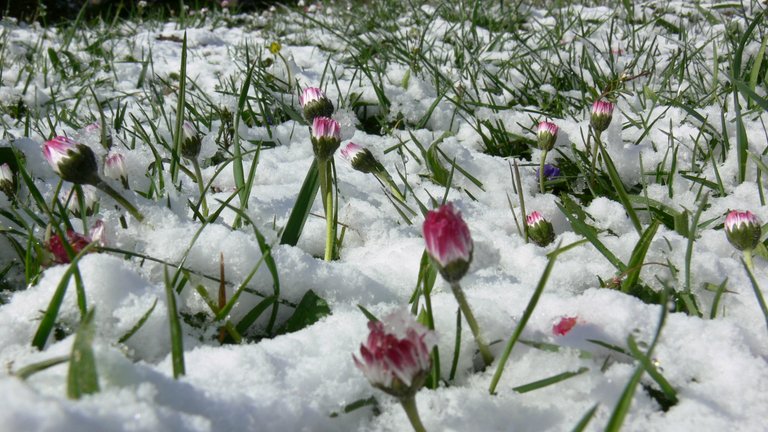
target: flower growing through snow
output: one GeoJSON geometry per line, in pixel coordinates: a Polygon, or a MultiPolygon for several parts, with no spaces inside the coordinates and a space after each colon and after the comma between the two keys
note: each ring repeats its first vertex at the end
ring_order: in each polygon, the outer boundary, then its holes
{"type": "Polygon", "coordinates": [[[528,231],[528,235],[529,239],[539,246],[543,247],[548,245],[553,241],[555,237],[552,224],[545,219],[537,210],[527,216],[526,221],[526,228],[528,231]]]}
{"type": "Polygon", "coordinates": [[[367,341],[360,346],[361,359],[353,355],[354,364],[366,377],[373,386],[397,398],[403,407],[414,429],[419,432],[425,429],[420,419],[415,401],[415,395],[424,384],[431,367],[430,352],[436,343],[436,335],[417,322],[411,314],[404,310],[400,310],[387,315],[380,321],[368,321],[369,333],[367,341]]]}
{"type": "Polygon", "coordinates": [[[10,167],[8,163],[0,164],[0,190],[5,193],[9,200],[13,200],[15,194],[16,188],[16,181],[13,172],[10,167]]]}
{"type": "Polygon", "coordinates": [[[201,148],[201,139],[197,129],[190,121],[184,121],[181,130],[182,136],[181,153],[183,157],[192,160],[197,159],[201,148]]]}
{"type": "Polygon", "coordinates": [[[125,189],[129,189],[128,179],[123,155],[118,152],[112,151],[106,157],[103,170],[106,177],[117,180],[120,180],[125,189]]]}
{"type": "Polygon", "coordinates": [[[606,130],[611,122],[614,109],[614,104],[608,101],[599,99],[593,103],[590,122],[592,126],[598,134],[606,130]]]}
{"type": "Polygon", "coordinates": [[[549,151],[553,148],[557,138],[557,134],[559,129],[558,126],[553,123],[546,121],[542,121],[544,122],[539,123],[537,131],[538,145],[541,150],[549,151]]]}
{"type": "Polygon", "coordinates": [[[344,147],[340,151],[342,157],[349,162],[353,169],[365,173],[373,173],[384,170],[384,168],[380,162],[373,155],[370,150],[357,144],[350,142],[344,147]]]}
{"type": "Polygon", "coordinates": [[[334,106],[321,89],[314,87],[308,87],[302,91],[299,100],[301,106],[306,120],[309,122],[313,122],[316,117],[330,117],[334,111],[334,106]]]}
{"type": "Polygon", "coordinates": [[[78,184],[86,184],[94,186],[106,193],[132,214],[140,223],[145,218],[135,207],[99,177],[95,154],[90,148],[67,137],[59,136],[43,144],[43,155],[52,168],[63,180],[78,184]]]}
{"type": "Polygon", "coordinates": [[[58,136],[53,139],[46,142],[43,147],[43,155],[52,168],[63,180],[78,184],[95,184],[99,179],[97,173],[97,165],[95,156],[92,150],[88,147],[64,136],[58,136]]]}
{"type": "Polygon", "coordinates": [[[311,139],[315,156],[320,163],[330,159],[340,144],[340,125],[336,120],[326,117],[314,117],[311,134],[311,139]]]}
{"type": "Polygon", "coordinates": [[[490,351],[459,282],[469,269],[473,253],[473,244],[469,229],[459,213],[450,202],[435,210],[429,211],[423,225],[423,235],[425,240],[427,253],[442,276],[450,285],[454,295],[466,320],[469,325],[485,365],[490,365],[494,359],[490,351]]]}
{"type": "Polygon", "coordinates": [[[459,213],[450,202],[435,210],[430,211],[427,215],[423,227],[423,234],[426,244],[426,249],[444,279],[450,283],[459,281],[466,273],[472,260],[473,250],[473,244],[469,229],[459,213]]]}
{"type": "MultiPolygon", "coordinates": [[[[66,230],[66,235],[67,241],[71,247],[74,254],[77,254],[85,248],[89,244],[95,242],[99,245],[105,244],[104,226],[103,221],[99,220],[93,224],[88,235],[80,234],[71,229],[66,230]]],[[[62,239],[60,235],[49,235],[46,241],[46,249],[50,252],[52,261],[57,264],[63,264],[72,262],[67,252],[62,239]]]]}
{"type": "Polygon", "coordinates": [[[411,314],[404,310],[400,310],[387,315],[380,321],[368,321],[369,334],[367,340],[360,347],[360,358],[353,356],[356,367],[361,370],[372,385],[395,397],[412,396],[422,387],[431,368],[430,353],[436,342],[435,334],[417,322],[411,314]]]}
{"type": "Polygon", "coordinates": [[[753,250],[759,243],[761,235],[761,224],[757,217],[749,211],[740,212],[742,211],[732,210],[726,217],[724,225],[727,238],[734,247],[742,251],[749,250],[753,250]]]}
{"type": "Polygon", "coordinates": [[[81,187],[82,195],[71,193],[65,193],[63,199],[65,200],[69,200],[67,204],[67,209],[73,213],[76,217],[81,217],[81,210],[80,201],[82,200],[85,211],[85,215],[91,216],[96,212],[98,203],[98,198],[95,187],[88,185],[82,185],[81,187]]]}

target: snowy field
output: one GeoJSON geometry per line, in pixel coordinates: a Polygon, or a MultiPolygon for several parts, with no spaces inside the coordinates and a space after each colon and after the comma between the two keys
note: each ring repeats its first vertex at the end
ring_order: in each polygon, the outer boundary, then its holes
{"type": "Polygon", "coordinates": [[[158,21],[146,11],[134,11],[131,20],[97,21],[47,28],[4,20],[0,24],[0,163],[11,167],[9,192],[0,196],[0,431],[407,431],[412,426],[397,399],[373,387],[353,362],[368,334],[366,313],[381,318],[396,310],[412,310],[436,333],[438,358],[415,403],[428,431],[765,431],[768,400],[768,320],[758,294],[768,283],[765,246],[755,248],[752,280],[740,252],[729,243],[723,225],[729,210],[748,211],[768,222],[765,194],[768,144],[768,36],[763,2],[625,2],[615,8],[571,6],[548,10],[502,2],[390,2],[369,6],[327,2],[245,15],[216,10],[158,21]],[[306,87],[321,87],[335,108],[343,148],[350,141],[368,148],[390,174],[404,201],[372,175],[357,171],[336,151],[338,247],[325,261],[327,227],[321,195],[316,196],[296,243],[286,237],[292,211],[302,213],[300,191],[315,157],[299,96],[306,87]],[[459,210],[471,233],[474,254],[461,285],[495,360],[486,369],[449,285],[426,259],[422,226],[426,212],[446,200],[459,210]],[[144,215],[143,222],[99,189],[96,207],[87,212],[43,156],[43,144],[56,136],[67,136],[95,153],[100,178],[144,215]],[[545,160],[561,171],[541,185],[537,173],[544,153],[537,145],[537,126],[544,120],[558,125],[557,140],[545,160]],[[84,236],[103,223],[103,234],[73,265],[59,236],[69,228],[84,236]],[[552,223],[555,239],[543,247],[525,239],[523,216],[535,210],[552,223]],[[592,105],[598,99],[616,104],[599,152],[590,124],[592,105]],[[199,170],[180,151],[186,140],[181,119],[200,132],[199,170]],[[118,172],[104,171],[108,154],[123,156],[126,189],[118,172]]]}

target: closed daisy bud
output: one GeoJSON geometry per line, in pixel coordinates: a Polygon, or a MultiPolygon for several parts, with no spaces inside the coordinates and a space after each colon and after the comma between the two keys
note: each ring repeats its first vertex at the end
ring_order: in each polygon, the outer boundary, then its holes
{"type": "Polygon", "coordinates": [[[451,283],[459,281],[467,272],[472,260],[473,244],[469,229],[459,213],[450,202],[435,210],[428,212],[423,227],[423,235],[425,240],[427,252],[437,266],[444,279],[451,283]]]}
{"type": "Polygon", "coordinates": [[[541,150],[549,151],[553,148],[557,138],[558,126],[550,122],[544,121],[539,124],[537,131],[538,145],[541,150]]]}
{"type": "Polygon", "coordinates": [[[62,136],[58,136],[53,139],[46,142],[43,146],[43,155],[52,168],[63,180],[78,184],[94,184],[99,181],[97,171],[97,165],[95,156],[93,152],[90,148],[67,137],[62,136]]]}
{"type": "Polygon", "coordinates": [[[4,192],[7,196],[10,201],[15,194],[16,188],[16,181],[13,172],[10,167],[7,163],[2,163],[4,164],[0,164],[0,191],[4,192]]]}
{"type": "Polygon", "coordinates": [[[182,137],[181,152],[182,156],[188,159],[196,159],[200,153],[201,145],[201,138],[195,126],[190,121],[184,121],[182,128],[182,137]]]}
{"type": "Polygon", "coordinates": [[[355,170],[365,173],[380,172],[384,170],[383,166],[375,158],[370,150],[350,141],[340,152],[343,158],[348,161],[355,170]]]}
{"type": "Polygon", "coordinates": [[[360,345],[360,358],[353,355],[354,364],[366,377],[373,386],[393,396],[400,398],[413,396],[422,387],[431,368],[430,350],[436,345],[436,334],[420,324],[406,311],[402,310],[387,315],[380,321],[368,321],[369,333],[366,342],[360,345]]]}
{"type": "Polygon", "coordinates": [[[539,246],[543,247],[548,245],[553,241],[555,237],[552,224],[545,219],[537,210],[527,216],[526,223],[528,232],[528,236],[530,240],[539,246]]]}
{"type": "Polygon", "coordinates": [[[602,100],[596,100],[593,105],[591,115],[591,125],[599,134],[607,129],[611,122],[614,109],[614,104],[608,101],[602,100]]]}
{"type": "Polygon", "coordinates": [[[113,151],[108,154],[105,160],[104,169],[104,175],[109,178],[122,181],[121,182],[126,189],[128,188],[128,179],[125,166],[124,157],[121,153],[115,152],[113,151]]]}
{"type": "Polygon", "coordinates": [[[76,196],[72,196],[67,205],[67,207],[75,216],[79,217],[81,216],[80,198],[82,200],[85,208],[85,212],[87,216],[91,216],[95,213],[98,203],[98,198],[95,188],[89,185],[83,185],[81,189],[83,193],[81,198],[76,196]]]}
{"type": "Polygon", "coordinates": [[[320,161],[324,161],[330,159],[340,144],[340,126],[337,121],[327,117],[314,117],[311,135],[311,139],[315,156],[320,161]]]}
{"type": "Polygon", "coordinates": [[[330,117],[334,111],[333,105],[321,89],[314,87],[310,87],[305,89],[304,89],[299,98],[299,101],[302,108],[306,120],[311,123],[317,117],[330,117]]]}
{"type": "Polygon", "coordinates": [[[749,211],[742,212],[734,210],[730,212],[726,217],[724,225],[727,238],[732,245],[740,250],[753,250],[759,243],[761,235],[761,224],[757,217],[749,211]]]}

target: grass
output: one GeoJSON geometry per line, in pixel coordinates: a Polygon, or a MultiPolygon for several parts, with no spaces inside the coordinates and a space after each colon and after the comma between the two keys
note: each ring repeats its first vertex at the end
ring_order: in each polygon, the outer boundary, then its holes
{"type": "MultiPolygon", "coordinates": [[[[395,166],[409,201],[423,212],[438,202],[429,191],[482,201],[489,192],[478,169],[447,142],[470,130],[487,156],[537,166],[535,127],[540,120],[577,124],[551,153],[549,161],[561,167],[561,178],[545,183],[543,196],[550,196],[572,231],[586,240],[569,248],[594,247],[615,269],[614,275],[594,275],[594,284],[665,307],[669,296],[672,311],[716,320],[730,292],[723,280],[698,280],[690,269],[701,233],[719,227],[720,215],[710,211],[713,200],[728,198],[741,183],[757,182],[762,205],[765,156],[755,141],[766,136],[768,69],[763,15],[756,2],[642,6],[627,2],[599,14],[583,13],[569,2],[498,2],[486,0],[425,3],[407,0],[366,3],[366,15],[325,2],[314,10],[283,6],[263,15],[237,15],[221,10],[172,17],[134,9],[126,16],[85,17],[30,32],[31,38],[14,38],[17,26],[7,21],[0,24],[0,88],[5,92],[0,107],[0,164],[8,163],[15,175],[7,203],[0,207],[0,234],[11,247],[0,265],[0,286],[3,303],[38,280],[50,263],[45,234],[57,236],[88,221],[71,213],[56,187],[46,187],[16,143],[27,137],[40,143],[59,134],[75,135],[91,124],[99,125],[98,145],[115,152],[149,154],[145,167],[133,166],[129,196],[148,205],[171,207],[194,218],[198,230],[188,243],[188,253],[205,227],[219,225],[253,234],[263,255],[243,281],[235,283],[186,265],[186,256],[173,263],[138,251],[92,246],[94,250],[165,269],[165,279],[153,281],[166,287],[175,377],[184,374],[182,331],[224,327],[227,336],[207,343],[252,343],[311,325],[331,311],[326,302],[310,289],[298,304],[281,297],[280,269],[270,251],[275,244],[299,245],[317,191],[316,170],[310,169],[289,214],[264,215],[258,208],[262,155],[290,141],[307,126],[296,99],[301,88],[315,84],[338,96],[333,105],[357,118],[361,130],[395,144],[385,151],[399,155],[404,163],[395,166]],[[191,58],[205,54],[205,43],[193,38],[197,31],[234,29],[259,36],[225,48],[232,62],[208,77],[187,67],[191,58]],[[638,239],[630,256],[613,246],[615,235],[591,215],[587,208],[600,197],[621,204],[638,239]],[[183,121],[193,122],[214,148],[200,163],[210,173],[207,179],[181,156],[183,121]],[[327,56],[317,83],[304,82],[293,73],[289,46],[318,48],[327,56]],[[598,145],[587,127],[591,103],[600,97],[618,104],[604,145],[598,145]],[[685,241],[684,262],[654,262],[665,248],[660,232],[679,234],[685,241]],[[195,314],[175,298],[191,288],[209,305],[201,320],[184,318],[195,314]],[[215,198],[217,179],[232,171],[235,187],[224,200],[215,198]],[[399,100],[419,85],[426,96],[409,107],[399,100]],[[178,68],[169,72],[158,61],[170,52],[179,53],[178,68]],[[231,297],[217,305],[209,294],[222,286],[231,289],[231,297]],[[255,305],[232,316],[242,295],[257,298],[255,305]],[[669,205],[683,193],[693,196],[693,209],[669,205]],[[251,280],[263,263],[269,274],[268,282],[251,280]],[[724,165],[731,153],[737,158],[735,173],[724,165]],[[235,215],[232,223],[225,222],[223,211],[235,215]],[[611,142],[620,131],[624,142],[611,142]],[[289,217],[281,227],[273,221],[289,217]]],[[[30,344],[43,351],[50,339],[76,332],[77,350],[90,354],[91,317],[78,268],[79,253],[64,241],[71,262],[30,344]],[[75,278],[81,324],[63,325],[58,313],[71,276],[75,278]],[[57,327],[70,329],[55,336],[57,327]]],[[[649,355],[665,323],[663,315],[653,345],[643,354],[630,334],[626,342],[637,366],[606,427],[618,431],[627,414],[636,388],[646,372],[674,406],[680,383],[669,383],[653,366],[649,355]]],[[[436,275],[425,253],[411,304],[431,330],[436,327],[431,300],[436,275]]],[[[513,329],[489,391],[493,394],[515,344],[535,310],[558,251],[554,252],[517,328],[513,329]]],[[[452,353],[443,352],[443,367],[436,347],[428,386],[453,385],[462,342],[459,330],[452,353]]],[[[99,390],[94,364],[70,364],[69,394],[73,398],[99,390]]],[[[588,372],[580,369],[514,388],[519,393],[555,385],[588,372]]],[[[525,220],[520,174],[508,205],[525,220]]],[[[390,199],[404,224],[418,223],[415,211],[390,199]]],[[[576,431],[595,421],[596,405],[576,424],[576,431]]],[[[129,340],[153,312],[154,304],[121,341],[129,340]]],[[[751,269],[749,276],[762,300],[751,269]]]]}

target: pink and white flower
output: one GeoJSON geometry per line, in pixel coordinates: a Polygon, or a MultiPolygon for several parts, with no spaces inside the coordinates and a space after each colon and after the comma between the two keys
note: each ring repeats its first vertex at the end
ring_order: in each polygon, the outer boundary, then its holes
{"type": "Polygon", "coordinates": [[[602,132],[607,129],[612,119],[613,112],[615,107],[614,104],[606,100],[598,99],[593,104],[591,115],[591,126],[598,132],[602,132]]]}
{"type": "Polygon", "coordinates": [[[555,123],[544,121],[539,124],[537,130],[537,134],[539,149],[548,151],[552,149],[556,141],[559,128],[555,123]]]}
{"type": "Polygon", "coordinates": [[[394,396],[401,397],[413,395],[422,386],[431,367],[430,352],[437,342],[435,334],[417,322],[411,314],[404,310],[399,310],[386,316],[380,321],[368,321],[369,332],[366,342],[360,345],[360,358],[353,355],[354,364],[366,377],[372,385],[394,396]]]}
{"type": "Polygon", "coordinates": [[[542,247],[549,245],[554,240],[555,236],[552,224],[543,217],[538,211],[534,211],[527,216],[526,221],[526,228],[528,232],[528,238],[536,244],[542,247]]]}
{"type": "Polygon", "coordinates": [[[303,90],[299,97],[299,101],[304,113],[305,118],[308,122],[312,122],[316,117],[330,117],[334,111],[334,107],[330,100],[320,88],[314,87],[308,87],[303,90]]]}
{"type": "Polygon", "coordinates": [[[45,159],[53,169],[63,180],[78,184],[95,184],[98,180],[96,159],[92,150],[87,146],[76,142],[68,137],[62,136],[57,136],[43,145],[43,154],[45,159]]]}
{"type": "Polygon", "coordinates": [[[739,250],[751,250],[758,246],[762,233],[760,220],[754,214],[749,211],[742,211],[732,210],[726,217],[724,224],[726,235],[730,243],[739,250]]]}
{"type": "Polygon", "coordinates": [[[338,122],[330,117],[314,117],[311,134],[311,139],[315,155],[317,159],[322,161],[327,160],[331,157],[339,146],[341,138],[340,133],[340,126],[338,122]]]}
{"type": "Polygon", "coordinates": [[[423,236],[425,240],[427,252],[436,264],[442,275],[447,281],[452,282],[460,280],[466,273],[472,260],[473,244],[469,228],[462,218],[460,212],[455,209],[452,203],[448,203],[435,210],[428,212],[423,227],[423,236]]]}

